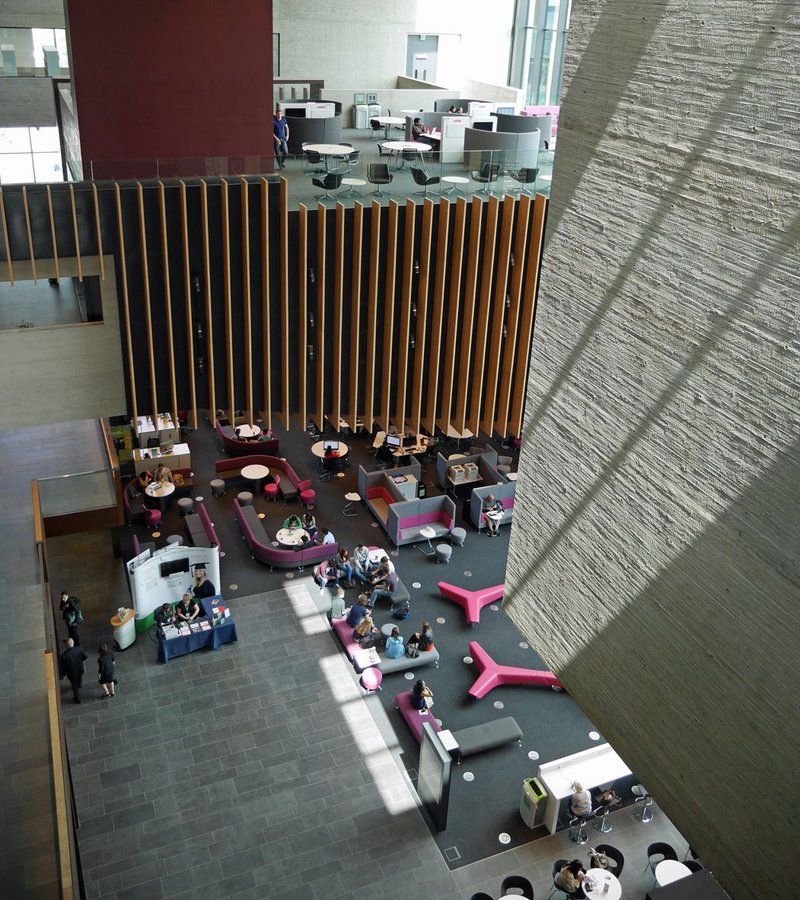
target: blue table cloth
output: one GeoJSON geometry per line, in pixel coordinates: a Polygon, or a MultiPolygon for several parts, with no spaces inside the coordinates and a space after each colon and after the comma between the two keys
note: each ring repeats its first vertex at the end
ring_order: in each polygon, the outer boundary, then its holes
{"type": "MultiPolygon", "coordinates": [[[[189,635],[165,639],[159,628],[159,643],[158,658],[160,662],[165,663],[171,658],[187,654],[203,648],[215,649],[224,644],[238,641],[235,623],[231,617],[224,619],[223,624],[213,626],[208,630],[193,632],[189,635]]],[[[208,617],[204,617],[206,621],[211,621],[208,617]]],[[[194,621],[204,621],[199,618],[194,621]]]]}

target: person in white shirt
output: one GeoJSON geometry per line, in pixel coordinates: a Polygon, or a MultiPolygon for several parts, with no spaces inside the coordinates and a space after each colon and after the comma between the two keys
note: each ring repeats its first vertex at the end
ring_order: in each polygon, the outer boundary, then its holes
{"type": "Polygon", "coordinates": [[[581,783],[576,781],[571,786],[574,792],[570,800],[570,807],[571,811],[574,816],[583,817],[590,815],[592,812],[592,800],[590,792],[584,789],[581,783]]]}
{"type": "Polygon", "coordinates": [[[332,532],[325,528],[323,528],[319,531],[322,535],[322,545],[332,544],[336,543],[335,537],[332,532]]]}

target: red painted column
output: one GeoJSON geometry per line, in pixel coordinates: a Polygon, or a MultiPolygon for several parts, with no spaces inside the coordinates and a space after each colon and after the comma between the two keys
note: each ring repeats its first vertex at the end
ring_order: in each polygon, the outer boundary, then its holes
{"type": "Polygon", "coordinates": [[[215,173],[214,162],[202,169],[200,159],[207,157],[236,157],[224,171],[253,171],[252,162],[241,157],[272,156],[272,9],[270,0],[236,0],[235,5],[212,0],[142,0],[124,4],[99,0],[66,0],[74,95],[77,106],[84,174],[90,176],[88,161],[93,161],[95,177],[157,174],[153,160],[158,157],[160,175],[215,173]],[[121,160],[147,161],[123,167],[121,160]]]}

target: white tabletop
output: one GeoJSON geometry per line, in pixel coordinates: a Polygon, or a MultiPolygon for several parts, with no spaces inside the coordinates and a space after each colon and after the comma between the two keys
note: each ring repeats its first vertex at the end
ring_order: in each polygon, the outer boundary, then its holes
{"type": "Polygon", "coordinates": [[[361,495],[357,492],[349,492],[345,494],[345,499],[351,502],[356,502],[361,500],[361,495]]]}
{"type": "Polygon", "coordinates": [[[261,433],[261,428],[256,425],[247,424],[243,425],[237,426],[234,429],[234,433],[243,438],[251,438],[259,436],[261,433]]]}
{"type": "Polygon", "coordinates": [[[261,464],[250,464],[243,467],[241,471],[242,477],[252,480],[257,480],[266,477],[269,473],[269,468],[261,464]]]}
{"type": "Polygon", "coordinates": [[[441,180],[445,182],[457,184],[464,184],[469,183],[469,178],[462,176],[442,176],[441,180]]]}
{"type": "Polygon", "coordinates": [[[582,883],[583,890],[588,900],[619,900],[622,893],[620,882],[614,874],[607,870],[600,868],[591,868],[586,872],[586,877],[582,883]],[[587,887],[587,883],[591,885],[591,890],[587,887]]]}
{"type": "Polygon", "coordinates": [[[310,540],[310,534],[301,528],[280,528],[276,534],[276,538],[280,544],[288,547],[297,546],[310,540]]]}
{"type": "Polygon", "coordinates": [[[156,498],[164,498],[175,492],[175,485],[170,482],[152,482],[145,488],[145,492],[151,497],[156,498]]]}
{"type": "MultiPolygon", "coordinates": [[[[319,441],[312,445],[311,450],[312,454],[320,458],[325,456],[324,445],[330,441],[319,441]]],[[[338,458],[342,458],[348,454],[349,448],[347,444],[339,440],[338,445],[338,458]]]]}
{"type": "Polygon", "coordinates": [[[692,874],[690,869],[682,863],[675,860],[664,860],[655,866],[655,878],[657,883],[661,886],[669,884],[692,874]]]}
{"type": "Polygon", "coordinates": [[[371,117],[382,125],[401,125],[405,124],[405,117],[387,116],[380,116],[378,117],[371,117]]]}
{"type": "Polygon", "coordinates": [[[324,144],[306,144],[303,149],[316,152],[322,155],[348,155],[354,152],[354,148],[347,145],[333,144],[324,144]]]}
{"type": "Polygon", "coordinates": [[[384,141],[382,144],[383,148],[393,151],[414,150],[424,153],[432,150],[431,145],[416,142],[398,141],[384,141]]]}
{"type": "Polygon", "coordinates": [[[387,552],[379,548],[377,548],[369,551],[369,557],[370,563],[376,564],[380,563],[381,559],[385,556],[387,557],[388,565],[390,573],[395,571],[394,565],[387,552]]]}
{"type": "Polygon", "coordinates": [[[429,540],[436,536],[436,531],[433,527],[429,526],[425,526],[424,528],[420,528],[419,534],[421,535],[429,540]]]}
{"type": "Polygon", "coordinates": [[[516,481],[518,477],[518,473],[516,472],[509,472],[505,476],[508,481],[516,481]]]}
{"type": "Polygon", "coordinates": [[[441,139],[441,132],[423,132],[423,136],[430,139],[438,141],[442,140],[441,139]]]}

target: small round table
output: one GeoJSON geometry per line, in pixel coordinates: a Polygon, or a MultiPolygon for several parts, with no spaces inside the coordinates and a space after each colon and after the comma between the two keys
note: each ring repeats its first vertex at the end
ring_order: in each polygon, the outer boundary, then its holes
{"type": "Polygon", "coordinates": [[[301,528],[281,528],[276,533],[276,538],[280,545],[287,548],[291,548],[299,546],[304,543],[310,541],[310,536],[308,532],[301,528]]]}
{"type": "Polygon", "coordinates": [[[664,886],[688,876],[692,874],[691,870],[681,862],[674,860],[664,860],[655,866],[655,880],[659,886],[664,886]]]}
{"type": "Polygon", "coordinates": [[[619,900],[622,893],[621,885],[617,877],[608,870],[600,868],[591,868],[586,872],[586,877],[582,883],[583,890],[588,900],[619,900]],[[587,888],[587,883],[591,885],[591,889],[587,888]]]}
{"type": "Polygon", "coordinates": [[[241,472],[242,476],[252,482],[256,493],[260,491],[261,485],[261,481],[269,475],[269,468],[261,464],[250,464],[242,468],[241,472]]]}
{"type": "Polygon", "coordinates": [[[450,194],[454,192],[462,193],[461,189],[457,186],[469,183],[469,178],[461,176],[442,176],[441,181],[442,184],[447,183],[452,186],[447,190],[442,192],[444,194],[450,194]]]}
{"type": "Polygon", "coordinates": [[[152,498],[159,500],[162,511],[164,510],[166,498],[170,496],[175,490],[175,486],[172,482],[151,482],[145,489],[145,493],[152,498]]]}
{"type": "Polygon", "coordinates": [[[379,548],[369,550],[369,560],[371,565],[378,565],[383,557],[386,556],[388,561],[390,572],[394,572],[394,565],[389,557],[389,553],[379,548]]]}
{"type": "MultiPolygon", "coordinates": [[[[322,440],[317,442],[312,445],[311,450],[312,454],[321,459],[325,457],[325,445],[333,441],[322,440]]],[[[341,441],[338,441],[338,448],[337,455],[340,459],[346,456],[349,452],[349,448],[347,444],[341,441]]]]}
{"type": "Polygon", "coordinates": [[[428,541],[429,551],[425,551],[424,548],[417,545],[418,549],[427,556],[431,556],[435,555],[435,551],[431,543],[431,538],[436,537],[436,530],[430,526],[426,526],[420,529],[419,533],[428,541]]]}
{"type": "Polygon", "coordinates": [[[349,492],[345,494],[345,499],[348,501],[345,506],[342,514],[346,517],[354,517],[358,515],[357,511],[352,511],[353,504],[361,501],[361,495],[357,492],[349,492]]]}
{"type": "Polygon", "coordinates": [[[382,637],[383,644],[385,645],[387,639],[390,637],[393,630],[397,625],[393,622],[383,624],[380,629],[382,637]]]}
{"type": "Polygon", "coordinates": [[[339,194],[337,199],[341,199],[348,196],[351,197],[356,194],[360,196],[363,195],[361,191],[356,190],[357,187],[364,187],[367,182],[363,179],[352,177],[346,177],[342,179],[342,185],[347,185],[349,189],[339,194]]]}
{"type": "Polygon", "coordinates": [[[234,429],[234,433],[239,437],[245,439],[250,439],[255,438],[261,435],[262,431],[260,427],[256,425],[250,425],[246,424],[244,425],[236,426],[234,429]]]}

